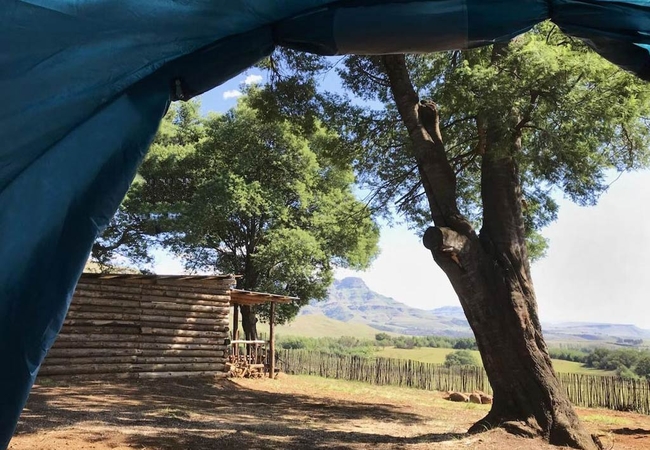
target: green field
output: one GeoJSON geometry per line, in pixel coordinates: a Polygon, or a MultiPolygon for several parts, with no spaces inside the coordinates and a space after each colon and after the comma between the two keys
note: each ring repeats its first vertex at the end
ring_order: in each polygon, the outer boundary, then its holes
{"type": "MultiPolygon", "coordinates": [[[[377,352],[377,356],[386,358],[407,359],[415,360],[428,363],[441,364],[445,362],[446,354],[456,351],[452,349],[440,348],[427,348],[423,347],[410,349],[400,349],[392,347],[387,347],[377,352]]],[[[610,372],[583,367],[581,363],[553,359],[552,361],[555,371],[561,373],[576,373],[594,375],[611,375],[610,372]]],[[[474,356],[478,363],[482,366],[482,362],[478,351],[470,351],[474,356]]]]}
{"type": "MultiPolygon", "coordinates": [[[[295,336],[315,338],[328,337],[353,336],[362,339],[369,339],[374,340],[376,335],[380,331],[365,324],[357,323],[348,323],[332,319],[320,314],[314,315],[299,315],[289,324],[276,327],[278,337],[295,336]]],[[[268,324],[258,323],[258,331],[264,333],[268,333],[268,324]]]]}
{"type": "MultiPolygon", "coordinates": [[[[276,327],[277,335],[282,337],[293,336],[314,338],[329,337],[352,336],[362,339],[374,340],[376,334],[381,331],[362,323],[347,322],[331,319],[321,314],[298,315],[291,323],[276,327]]],[[[444,364],[446,354],[455,350],[451,349],[422,347],[410,349],[387,348],[379,349],[376,355],[382,357],[401,359],[410,359],[429,363],[444,364]]],[[[614,373],[605,371],[583,367],[581,363],[554,359],[553,364],[556,371],[560,373],[574,373],[594,375],[610,375],[614,373]]],[[[268,324],[258,322],[258,331],[268,336],[268,324]]],[[[472,351],[477,361],[481,364],[480,354],[476,351],[472,351]]]]}

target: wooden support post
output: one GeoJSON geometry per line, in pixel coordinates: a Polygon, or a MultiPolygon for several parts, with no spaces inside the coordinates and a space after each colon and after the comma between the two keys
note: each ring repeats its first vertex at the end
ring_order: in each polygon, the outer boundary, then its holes
{"type": "MultiPolygon", "coordinates": [[[[239,305],[236,303],[234,304],[233,317],[232,340],[234,341],[238,340],[238,333],[239,311],[239,305]]],[[[233,350],[232,353],[236,361],[239,357],[238,344],[231,344],[233,350]]]]}
{"type": "Polygon", "coordinates": [[[239,306],[238,304],[234,304],[233,318],[232,339],[234,340],[238,340],[238,332],[239,312],[239,306]]]}
{"type": "Polygon", "coordinates": [[[269,345],[270,361],[269,368],[270,372],[269,376],[272,380],[275,375],[275,344],[274,340],[275,310],[275,302],[271,302],[270,309],[270,316],[269,339],[269,345]]]}

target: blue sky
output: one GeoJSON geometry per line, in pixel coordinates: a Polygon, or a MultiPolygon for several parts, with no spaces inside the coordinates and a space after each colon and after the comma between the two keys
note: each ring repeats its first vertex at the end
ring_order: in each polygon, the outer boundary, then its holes
{"type": "MultiPolygon", "coordinates": [[[[595,207],[580,207],[562,198],[558,199],[560,206],[559,219],[542,232],[551,242],[547,257],[533,265],[532,270],[542,320],[547,322],[580,321],[630,323],[650,330],[650,171],[624,174],[614,182],[595,207]]],[[[337,278],[348,276],[360,276],[371,289],[414,307],[429,309],[449,305],[459,305],[457,298],[444,274],[433,261],[430,254],[420,243],[420,238],[404,226],[384,227],[380,241],[381,253],[370,269],[364,272],[338,271],[337,278]]],[[[253,70],[245,73],[202,96],[202,111],[224,111],[234,105],[244,83],[263,81],[261,73],[253,70]]],[[[182,273],[182,265],[169,256],[158,253],[156,273],[182,273]]],[[[329,87],[336,84],[336,76],[330,73],[321,82],[329,87]]]]}

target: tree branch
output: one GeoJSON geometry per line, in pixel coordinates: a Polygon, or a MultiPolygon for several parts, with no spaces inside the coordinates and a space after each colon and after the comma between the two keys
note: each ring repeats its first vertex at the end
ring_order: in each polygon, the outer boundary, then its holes
{"type": "Polygon", "coordinates": [[[390,89],[395,101],[400,116],[405,125],[413,143],[413,150],[424,189],[428,200],[434,223],[438,226],[445,226],[452,227],[467,235],[474,233],[471,225],[459,212],[456,201],[456,181],[455,174],[447,158],[446,151],[439,132],[439,119],[437,109],[427,105],[421,105],[410,78],[404,55],[386,55],[381,58],[390,83],[390,89]],[[420,118],[420,112],[426,108],[429,115],[434,115],[426,128],[420,118]]]}
{"type": "Polygon", "coordinates": [[[372,74],[367,71],[357,62],[356,65],[357,69],[359,70],[366,76],[374,82],[384,87],[389,88],[390,86],[388,82],[388,80],[378,77],[372,74]]]}
{"type": "Polygon", "coordinates": [[[443,131],[444,130],[452,126],[465,121],[472,120],[476,120],[477,116],[472,115],[474,116],[467,116],[455,119],[445,123],[442,127],[443,131]]]}

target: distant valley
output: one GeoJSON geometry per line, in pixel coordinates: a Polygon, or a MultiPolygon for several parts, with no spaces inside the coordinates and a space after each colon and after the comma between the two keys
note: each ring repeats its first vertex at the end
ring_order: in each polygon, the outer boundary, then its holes
{"type": "MultiPolygon", "coordinates": [[[[364,337],[375,332],[385,332],[408,335],[435,335],[453,337],[469,337],[473,335],[460,306],[448,306],[430,310],[425,310],[411,307],[369,289],[361,278],[350,278],[335,281],[330,290],[328,299],[321,302],[314,302],[304,308],[293,324],[281,327],[281,334],[297,334],[298,329],[307,331],[311,328],[320,330],[319,335],[324,335],[326,329],[349,330],[349,335],[355,335],[356,327],[364,337]]],[[[650,339],[650,331],[632,325],[601,323],[543,323],[544,334],[547,340],[553,342],[582,343],[601,343],[606,342],[623,344],[632,340],[650,339]]]]}

